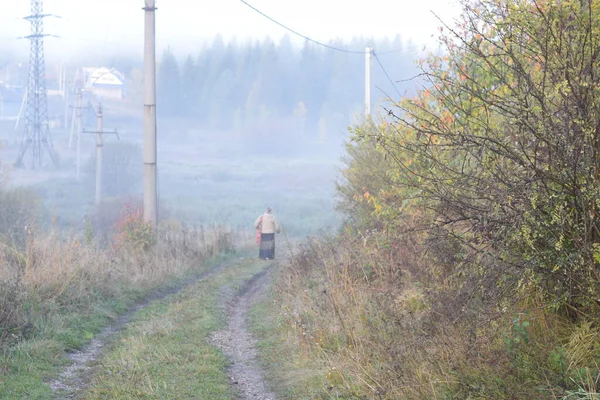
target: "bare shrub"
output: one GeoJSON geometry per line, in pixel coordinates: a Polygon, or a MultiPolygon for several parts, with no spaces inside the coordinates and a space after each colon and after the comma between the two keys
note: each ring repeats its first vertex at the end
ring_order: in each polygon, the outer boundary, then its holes
{"type": "Polygon", "coordinates": [[[6,189],[0,188],[0,240],[10,243],[20,245],[26,240],[28,228],[33,228],[36,222],[37,216],[40,214],[41,206],[39,199],[31,191],[22,188],[12,189],[6,189]]]}

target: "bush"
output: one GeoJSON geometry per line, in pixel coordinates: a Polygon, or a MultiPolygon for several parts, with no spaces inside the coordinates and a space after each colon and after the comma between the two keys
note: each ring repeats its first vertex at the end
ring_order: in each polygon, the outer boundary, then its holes
{"type": "Polygon", "coordinates": [[[28,230],[35,229],[37,221],[37,216],[40,215],[41,205],[39,198],[29,190],[21,188],[15,189],[4,189],[0,188],[0,241],[21,246],[23,245],[27,237],[28,230]]]}
{"type": "Polygon", "coordinates": [[[284,315],[296,340],[318,362],[325,362],[336,370],[334,385],[350,398],[471,398],[476,399],[597,398],[600,354],[600,156],[600,91],[595,83],[600,71],[596,42],[600,41],[600,7],[594,2],[507,1],[463,2],[463,20],[440,39],[446,51],[422,61],[424,84],[416,95],[389,105],[389,121],[368,122],[353,129],[353,143],[349,145],[343,181],[339,183],[340,207],[348,216],[349,228],[333,242],[313,242],[288,265],[277,294],[294,313],[284,315]]]}
{"type": "MultiPolygon", "coordinates": [[[[337,237],[306,241],[284,267],[277,281],[271,310],[277,323],[273,335],[286,354],[292,353],[295,362],[277,364],[278,374],[291,374],[300,362],[309,366],[323,366],[320,395],[345,398],[418,399],[446,398],[507,399],[562,398],[572,393],[597,393],[598,362],[600,358],[600,329],[592,324],[574,325],[566,318],[546,307],[539,292],[525,297],[508,308],[491,313],[488,305],[479,301],[468,302],[465,310],[464,293],[471,294],[460,279],[455,278],[448,264],[431,252],[423,253],[430,245],[411,235],[388,237],[386,233],[373,233],[357,237],[355,230],[337,237]]],[[[294,389],[302,393],[302,387],[316,384],[299,380],[294,389]]]]}
{"type": "Polygon", "coordinates": [[[147,251],[155,245],[155,231],[152,223],[143,220],[143,213],[140,207],[133,207],[129,204],[126,204],[122,212],[122,216],[115,224],[114,228],[115,232],[113,244],[118,248],[125,248],[134,252],[143,252],[147,251]]]}

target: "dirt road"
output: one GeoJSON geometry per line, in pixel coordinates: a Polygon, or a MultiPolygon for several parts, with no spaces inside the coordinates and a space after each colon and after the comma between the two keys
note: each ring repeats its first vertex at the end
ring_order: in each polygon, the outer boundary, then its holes
{"type": "Polygon", "coordinates": [[[252,278],[228,306],[228,324],[225,329],[217,332],[213,335],[213,342],[222,350],[232,363],[228,371],[231,382],[236,387],[239,400],[272,400],[276,399],[275,395],[268,390],[263,374],[257,360],[256,340],[248,330],[248,313],[252,305],[265,295],[265,289],[270,278],[269,269],[252,278]]]}
{"type": "MultiPolygon", "coordinates": [[[[222,299],[229,299],[224,306],[227,313],[227,323],[225,328],[212,334],[210,339],[211,343],[221,349],[231,363],[227,372],[234,392],[238,399],[273,400],[277,397],[268,391],[262,372],[257,362],[256,342],[247,328],[247,318],[250,307],[265,293],[265,287],[269,279],[268,269],[269,265],[265,265],[266,269],[259,273],[242,285],[237,293],[230,293],[222,299]]],[[[147,308],[155,301],[163,300],[194,284],[218,274],[222,270],[226,269],[228,265],[220,265],[179,287],[156,293],[144,301],[139,303],[128,312],[117,319],[113,325],[107,327],[82,349],[68,355],[72,363],[63,370],[59,377],[49,383],[56,399],[69,399],[82,397],[92,381],[98,364],[109,345],[120,332],[126,328],[136,313],[147,308]]],[[[223,290],[232,290],[226,286],[223,290]]]]}

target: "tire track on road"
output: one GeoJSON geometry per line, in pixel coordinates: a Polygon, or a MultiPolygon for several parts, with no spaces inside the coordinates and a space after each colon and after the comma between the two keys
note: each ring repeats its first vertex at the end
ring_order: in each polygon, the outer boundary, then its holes
{"type": "Polygon", "coordinates": [[[213,343],[221,349],[231,362],[228,373],[231,382],[235,387],[239,400],[275,400],[276,396],[268,390],[263,371],[258,363],[257,350],[257,341],[251,333],[248,327],[248,316],[250,308],[266,294],[266,288],[271,278],[270,272],[272,265],[248,281],[239,294],[228,304],[228,323],[226,328],[214,333],[212,339],[213,343]]]}

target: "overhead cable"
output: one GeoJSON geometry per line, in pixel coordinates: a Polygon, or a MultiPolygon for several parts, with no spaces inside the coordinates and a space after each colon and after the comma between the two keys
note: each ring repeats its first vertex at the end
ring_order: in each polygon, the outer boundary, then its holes
{"type": "Polygon", "coordinates": [[[349,50],[340,48],[323,43],[315,40],[292,29],[274,19],[256,8],[244,0],[239,0],[244,4],[256,12],[278,25],[292,33],[308,41],[331,50],[352,54],[365,54],[365,50],[357,51],[349,50]]]}

